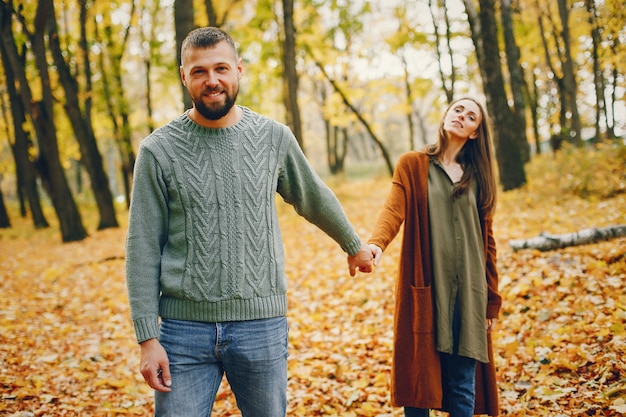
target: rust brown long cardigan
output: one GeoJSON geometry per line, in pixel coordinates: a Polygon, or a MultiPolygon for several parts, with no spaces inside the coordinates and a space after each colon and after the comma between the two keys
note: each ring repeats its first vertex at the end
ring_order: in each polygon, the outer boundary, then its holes
{"type": "MultiPolygon", "coordinates": [[[[427,188],[429,156],[422,152],[415,151],[401,155],[393,177],[392,188],[369,241],[385,250],[387,246],[395,237],[404,222],[404,229],[396,291],[391,396],[392,405],[445,410],[441,378],[440,357],[436,349],[435,320],[431,287],[432,281],[431,250],[430,252],[427,188]]],[[[491,335],[488,331],[488,350],[490,362],[486,364],[478,362],[477,370],[475,414],[499,415],[496,373],[493,358],[491,335]]],[[[496,249],[491,218],[480,218],[484,238],[488,295],[487,318],[497,318],[501,303],[501,298],[498,293],[498,276],[496,266],[496,249]]]]}

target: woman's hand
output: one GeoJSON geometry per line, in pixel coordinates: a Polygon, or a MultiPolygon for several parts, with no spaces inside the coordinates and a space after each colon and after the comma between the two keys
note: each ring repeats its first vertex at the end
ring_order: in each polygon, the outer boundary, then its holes
{"type": "Polygon", "coordinates": [[[370,249],[371,248],[373,259],[373,266],[377,266],[380,261],[382,257],[383,250],[378,246],[373,244],[369,244],[370,249]]]}

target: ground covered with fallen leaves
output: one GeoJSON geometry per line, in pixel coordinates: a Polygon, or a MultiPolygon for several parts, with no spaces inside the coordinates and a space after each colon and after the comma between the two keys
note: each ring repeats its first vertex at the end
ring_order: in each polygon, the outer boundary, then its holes
{"type": "MultiPolygon", "coordinates": [[[[542,157],[528,167],[529,184],[521,189],[500,194],[495,230],[504,305],[494,336],[502,416],[618,416],[626,413],[626,238],[546,252],[530,250],[512,252],[507,241],[533,237],[542,232],[569,233],[588,227],[608,226],[626,223],[626,171],[623,154],[609,166],[598,157],[573,153],[556,158],[542,157]]],[[[13,228],[0,231],[0,416],[87,416],[152,415],[152,394],[138,372],[138,350],[129,317],[124,274],[124,226],[114,230],[94,231],[82,242],[62,244],[55,228],[33,231],[29,221],[12,216],[13,228]]],[[[389,405],[389,377],[391,356],[394,285],[400,238],[389,247],[375,273],[349,277],[345,256],[331,240],[282,203],[278,206],[288,262],[290,343],[288,399],[288,416],[402,416],[402,411],[389,405]]],[[[355,181],[329,181],[360,234],[366,238],[389,188],[389,178],[355,181]]],[[[239,416],[234,399],[225,382],[215,404],[214,416],[239,416]]],[[[125,211],[119,217],[125,223],[125,211]]]]}

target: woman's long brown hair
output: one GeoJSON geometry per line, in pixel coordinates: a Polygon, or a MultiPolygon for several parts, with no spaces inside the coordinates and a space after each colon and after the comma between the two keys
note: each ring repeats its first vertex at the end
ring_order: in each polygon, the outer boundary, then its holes
{"type": "Polygon", "coordinates": [[[463,167],[464,172],[462,178],[455,186],[452,197],[458,197],[466,193],[469,188],[472,176],[475,176],[478,187],[478,208],[483,217],[492,216],[495,210],[497,189],[494,166],[494,160],[492,146],[490,123],[489,117],[480,103],[471,97],[465,97],[453,101],[446,110],[439,125],[439,138],[438,142],[426,146],[425,153],[438,158],[446,149],[449,142],[447,134],[443,128],[443,120],[448,111],[460,100],[470,100],[478,106],[482,114],[481,122],[477,130],[478,135],[475,139],[467,140],[457,158],[457,162],[463,167]]]}

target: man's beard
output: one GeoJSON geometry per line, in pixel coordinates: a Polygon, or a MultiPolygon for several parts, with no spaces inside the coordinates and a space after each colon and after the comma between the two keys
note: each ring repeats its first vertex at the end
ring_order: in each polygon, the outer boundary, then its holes
{"type": "Polygon", "coordinates": [[[238,88],[232,96],[226,92],[226,97],[223,104],[219,104],[215,103],[211,105],[205,104],[201,97],[193,100],[195,105],[196,111],[206,119],[215,121],[220,119],[226,115],[235,104],[238,93],[238,88]]]}

